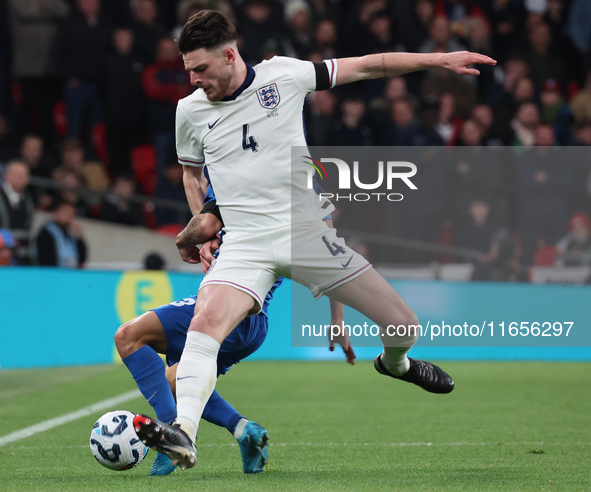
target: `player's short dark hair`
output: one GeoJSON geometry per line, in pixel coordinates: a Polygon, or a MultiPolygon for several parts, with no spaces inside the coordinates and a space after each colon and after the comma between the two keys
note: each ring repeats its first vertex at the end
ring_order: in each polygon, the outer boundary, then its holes
{"type": "Polygon", "coordinates": [[[190,17],[184,26],[179,37],[178,42],[180,53],[185,54],[203,48],[210,50],[226,43],[230,43],[236,41],[237,37],[237,32],[235,27],[227,17],[218,11],[210,10],[202,10],[202,11],[190,17]]]}

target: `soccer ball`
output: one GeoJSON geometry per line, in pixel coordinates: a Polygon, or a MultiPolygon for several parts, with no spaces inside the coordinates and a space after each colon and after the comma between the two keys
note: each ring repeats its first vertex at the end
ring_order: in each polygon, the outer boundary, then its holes
{"type": "Polygon", "coordinates": [[[113,470],[128,470],[142,462],[149,450],[138,437],[133,427],[133,419],[136,415],[128,411],[118,410],[107,413],[98,419],[92,429],[90,437],[90,448],[97,461],[104,466],[113,470]]]}

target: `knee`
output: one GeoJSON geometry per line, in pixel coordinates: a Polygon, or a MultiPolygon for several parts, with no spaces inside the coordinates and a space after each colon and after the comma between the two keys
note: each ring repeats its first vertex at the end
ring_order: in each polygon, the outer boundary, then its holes
{"type": "Polygon", "coordinates": [[[204,310],[195,315],[192,319],[189,327],[189,331],[194,331],[205,334],[217,340],[221,344],[227,335],[226,322],[219,312],[211,312],[211,310],[204,310]]]}
{"type": "Polygon", "coordinates": [[[132,328],[132,323],[131,321],[120,326],[114,336],[115,345],[119,354],[122,359],[128,356],[136,350],[135,346],[136,346],[139,340],[136,337],[132,328]]]}
{"type": "Polygon", "coordinates": [[[405,313],[405,319],[404,323],[407,327],[410,326],[415,326],[419,324],[419,321],[417,315],[410,309],[409,308],[407,313],[405,313]]]}

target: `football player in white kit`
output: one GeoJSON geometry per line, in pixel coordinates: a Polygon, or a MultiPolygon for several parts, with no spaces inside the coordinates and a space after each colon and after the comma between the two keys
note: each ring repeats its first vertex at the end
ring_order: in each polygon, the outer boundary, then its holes
{"type": "MultiPolygon", "coordinates": [[[[189,19],[179,36],[179,47],[192,84],[199,89],[178,103],[176,144],[179,163],[184,166],[184,183],[189,204],[195,215],[201,211],[207,186],[203,166],[207,168],[224,224],[224,241],[218,258],[202,282],[177,374],[178,417],[172,426],[143,415],[134,418],[135,431],[146,444],[166,454],[184,469],[195,465],[197,456],[194,442],[203,409],[215,387],[217,354],[222,341],[247,316],[259,312],[267,292],[279,276],[286,276],[308,287],[317,298],[324,294],[357,310],[381,327],[418,325],[418,318],[391,285],[360,255],[349,249],[321,220],[333,209],[304,186],[307,166],[292,171],[291,146],[306,147],[302,121],[302,110],[306,94],[361,80],[393,76],[434,67],[447,68],[459,74],[479,75],[471,64],[496,64],[494,60],[484,55],[467,52],[422,54],[408,53],[385,53],[353,58],[327,60],[318,64],[279,56],[251,67],[242,60],[236,45],[237,33],[231,22],[217,11],[204,10],[189,19]]],[[[408,358],[406,354],[419,336],[410,328],[399,336],[382,330],[384,349],[373,362],[378,373],[416,384],[429,392],[448,393],[453,390],[454,383],[450,376],[433,364],[408,358]]]]}

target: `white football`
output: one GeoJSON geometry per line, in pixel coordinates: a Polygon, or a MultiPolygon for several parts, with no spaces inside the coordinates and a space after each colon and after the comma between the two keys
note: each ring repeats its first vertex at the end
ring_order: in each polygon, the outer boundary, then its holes
{"type": "Polygon", "coordinates": [[[126,410],[118,410],[107,413],[98,419],[92,429],[90,437],[90,448],[97,461],[104,466],[113,470],[128,470],[139,464],[145,457],[149,450],[138,437],[133,426],[133,419],[136,415],[126,410]]]}

